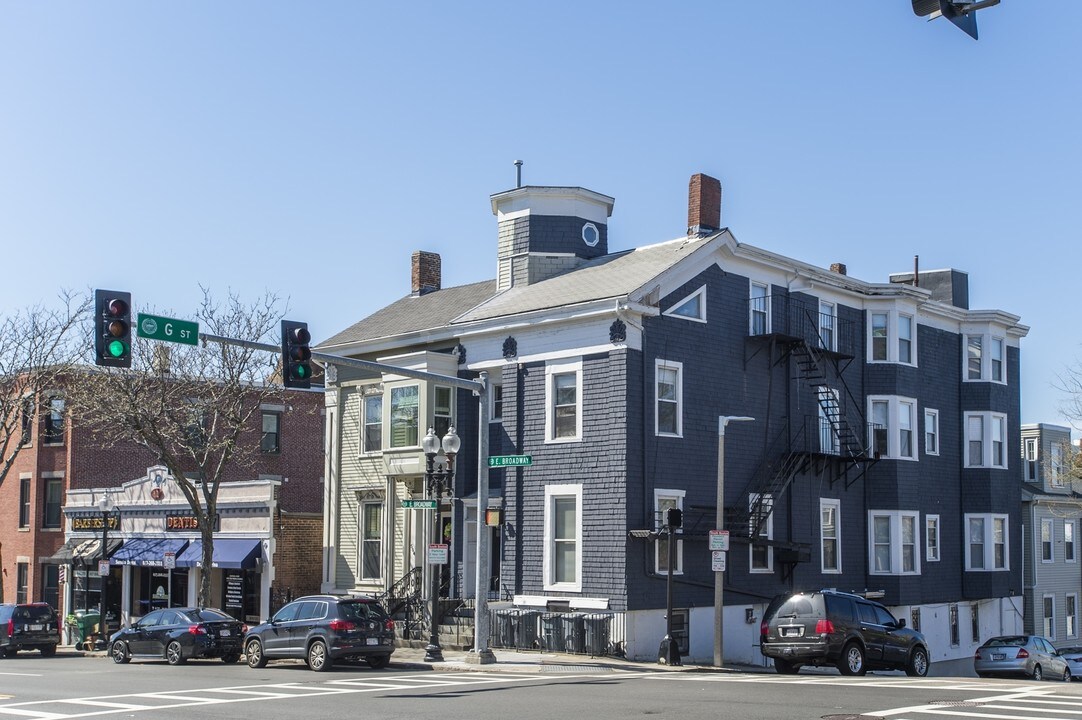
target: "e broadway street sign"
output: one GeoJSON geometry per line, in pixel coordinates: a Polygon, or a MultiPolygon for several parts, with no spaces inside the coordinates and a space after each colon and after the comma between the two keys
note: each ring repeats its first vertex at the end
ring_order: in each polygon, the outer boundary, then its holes
{"type": "Polygon", "coordinates": [[[506,455],[502,456],[490,456],[488,460],[488,465],[490,468],[495,467],[519,467],[532,465],[532,456],[528,455],[506,455]]]}
{"type": "Polygon", "coordinates": [[[418,509],[435,510],[437,506],[437,502],[435,499],[427,500],[411,500],[407,499],[401,501],[401,506],[405,509],[418,509]]]}

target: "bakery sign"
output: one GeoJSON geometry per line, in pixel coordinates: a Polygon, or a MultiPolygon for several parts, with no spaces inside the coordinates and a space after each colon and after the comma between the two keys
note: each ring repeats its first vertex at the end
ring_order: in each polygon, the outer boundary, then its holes
{"type": "MultiPolygon", "coordinates": [[[[198,520],[195,514],[190,514],[172,513],[166,515],[165,522],[165,530],[168,532],[190,532],[199,530],[198,520]]],[[[216,514],[213,520],[213,531],[217,533],[220,529],[220,516],[216,514]]]]}

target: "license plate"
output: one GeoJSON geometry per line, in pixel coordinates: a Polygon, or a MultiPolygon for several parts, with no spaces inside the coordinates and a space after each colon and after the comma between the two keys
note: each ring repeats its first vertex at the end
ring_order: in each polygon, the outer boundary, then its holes
{"type": "Polygon", "coordinates": [[[366,644],[369,645],[378,645],[379,643],[379,639],[374,637],[370,637],[366,639],[366,644]]]}
{"type": "Polygon", "coordinates": [[[1006,654],[1004,653],[992,653],[992,656],[991,656],[993,660],[1005,660],[1006,658],[1006,654]]]}
{"type": "Polygon", "coordinates": [[[782,637],[797,637],[801,636],[802,632],[802,628],[782,628],[782,637]]]}
{"type": "Polygon", "coordinates": [[[44,626],[40,624],[32,624],[34,625],[29,625],[28,628],[31,631],[40,631],[44,629],[44,626]]]}
{"type": "Polygon", "coordinates": [[[228,629],[223,629],[220,631],[220,635],[224,637],[226,636],[230,636],[232,632],[228,629]]]}

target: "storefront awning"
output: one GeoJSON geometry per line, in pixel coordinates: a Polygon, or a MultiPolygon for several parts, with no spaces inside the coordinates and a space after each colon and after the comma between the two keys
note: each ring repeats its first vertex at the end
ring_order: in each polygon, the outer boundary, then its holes
{"type": "MultiPolygon", "coordinates": [[[[231,569],[249,569],[254,567],[261,551],[261,540],[253,538],[214,538],[213,547],[212,567],[231,569]]],[[[203,549],[201,540],[194,540],[188,547],[183,554],[177,557],[177,567],[201,567],[203,549]]]]}
{"type": "MultiPolygon", "coordinates": [[[[57,564],[89,564],[97,562],[100,558],[101,539],[69,539],[64,545],[60,547],[54,555],[40,559],[42,563],[57,564]]],[[[108,544],[107,556],[115,552],[123,544],[121,539],[109,539],[108,544]]]]}
{"type": "Polygon", "coordinates": [[[113,565],[121,565],[163,567],[165,563],[164,559],[165,553],[170,552],[178,556],[187,546],[189,541],[185,539],[165,538],[138,538],[127,540],[123,546],[109,559],[113,565]]]}

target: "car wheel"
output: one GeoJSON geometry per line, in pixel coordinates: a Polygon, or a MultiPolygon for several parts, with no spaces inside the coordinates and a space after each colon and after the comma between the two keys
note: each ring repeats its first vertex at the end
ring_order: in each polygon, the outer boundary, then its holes
{"type": "Polygon", "coordinates": [[[115,664],[124,664],[129,663],[131,658],[123,641],[118,640],[114,642],[110,649],[110,654],[115,664]]]}
{"type": "Polygon", "coordinates": [[[927,676],[929,669],[929,660],[927,651],[922,647],[919,646],[914,648],[910,655],[905,671],[908,676],[923,677],[927,676]]]}
{"type": "Polygon", "coordinates": [[[179,642],[174,640],[169,643],[166,648],[166,660],[171,665],[179,665],[184,663],[186,659],[183,653],[183,648],[179,642]]]}
{"type": "Polygon", "coordinates": [[[39,648],[42,656],[47,657],[53,657],[56,653],[56,646],[51,644],[47,645],[44,645],[39,648]]]}
{"type": "Polygon", "coordinates": [[[381,669],[387,667],[390,661],[390,655],[385,654],[383,655],[371,655],[366,657],[365,660],[370,667],[374,669],[381,669]]]}
{"type": "Polygon", "coordinates": [[[310,644],[307,654],[307,663],[310,669],[317,672],[324,672],[329,670],[332,665],[332,661],[329,655],[326,644],[321,640],[315,640],[310,644]]]}
{"type": "Polygon", "coordinates": [[[234,664],[238,662],[240,658],[240,653],[231,653],[225,655],[221,657],[222,662],[228,664],[234,664]]]}
{"type": "Polygon", "coordinates": [[[263,652],[263,649],[260,640],[254,638],[249,640],[245,647],[245,653],[248,666],[254,669],[264,668],[267,664],[267,659],[263,652]]]}
{"type": "Polygon", "coordinates": [[[1043,681],[1043,671],[1040,665],[1038,664],[1034,666],[1032,674],[1032,679],[1036,681],[1043,681]]]}
{"type": "Polygon", "coordinates": [[[865,658],[863,649],[857,642],[850,642],[845,646],[841,657],[838,662],[838,669],[843,675],[856,676],[865,674],[865,658]]]}
{"type": "Polygon", "coordinates": [[[1062,680],[1065,682],[1071,682],[1072,678],[1072,674],[1069,667],[1065,667],[1063,673],[1062,680]]]}
{"type": "Polygon", "coordinates": [[[778,673],[788,675],[797,674],[800,668],[798,663],[791,662],[777,658],[774,658],[774,664],[775,668],[778,673]]]}
{"type": "Polygon", "coordinates": [[[11,658],[15,657],[17,653],[17,649],[12,647],[8,647],[3,649],[2,653],[2,657],[11,658]]]}

